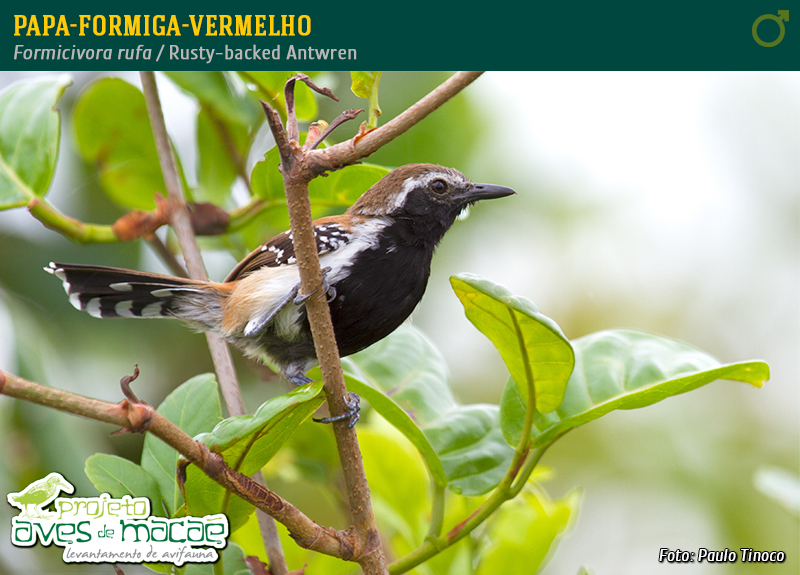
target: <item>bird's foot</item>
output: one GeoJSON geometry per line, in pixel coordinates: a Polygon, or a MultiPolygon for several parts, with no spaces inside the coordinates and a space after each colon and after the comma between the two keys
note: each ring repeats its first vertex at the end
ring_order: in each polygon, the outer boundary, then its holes
{"type": "Polygon", "coordinates": [[[293,376],[286,375],[289,382],[296,386],[300,386],[308,384],[313,382],[314,380],[304,375],[291,375],[293,376]]]}
{"type": "Polygon", "coordinates": [[[360,417],[360,397],[355,393],[349,392],[342,397],[348,410],[338,415],[322,418],[312,418],[316,422],[326,424],[349,419],[348,428],[353,428],[360,417]]]}
{"type": "Polygon", "coordinates": [[[312,383],[314,380],[306,376],[305,374],[316,362],[301,359],[288,364],[282,368],[281,373],[289,382],[295,386],[300,386],[312,383]]]}
{"type": "MultiPolygon", "coordinates": [[[[336,296],[336,291],[335,287],[331,286],[328,281],[327,276],[332,269],[331,267],[326,267],[322,269],[322,293],[319,297],[327,296],[329,304],[336,296]]],[[[297,294],[294,298],[295,305],[299,305],[303,303],[316,293],[316,290],[308,294],[297,294]]],[[[299,285],[297,289],[299,293],[299,285]]]]}

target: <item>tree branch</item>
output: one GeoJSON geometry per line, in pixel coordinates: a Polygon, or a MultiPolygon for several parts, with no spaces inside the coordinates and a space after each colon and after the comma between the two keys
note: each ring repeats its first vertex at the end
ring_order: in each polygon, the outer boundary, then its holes
{"type": "MultiPolygon", "coordinates": [[[[321,293],[322,277],[313,229],[308,190],[310,180],[327,171],[334,170],[353,163],[370,154],[407,130],[440,106],[477,78],[481,72],[459,72],[407,110],[382,127],[350,140],[322,150],[301,147],[297,140],[299,131],[289,91],[292,84],[301,77],[289,79],[286,89],[287,113],[286,130],[282,127],[278,113],[264,101],[262,105],[279,151],[296,257],[300,276],[302,293],[321,293]]],[[[375,521],[356,433],[345,423],[334,423],[334,432],[344,475],[355,532],[359,562],[367,575],[388,573],[375,521]]],[[[347,411],[344,398],[347,393],[328,304],[325,298],[311,297],[305,304],[331,414],[336,415],[347,411]]]]}
{"type": "Polygon", "coordinates": [[[46,227],[53,230],[78,243],[84,244],[91,243],[109,243],[121,241],[119,237],[114,233],[113,226],[85,223],[61,213],[57,209],[42,198],[34,198],[28,203],[27,207],[31,215],[38,220],[46,227]]]}
{"type": "Polygon", "coordinates": [[[350,141],[342,142],[321,150],[315,150],[308,161],[316,173],[332,170],[351,164],[371,154],[406,131],[427,116],[478,78],[484,72],[466,72],[462,71],[455,74],[419,101],[384,125],[361,136],[357,136],[350,141]]]}
{"type": "Polygon", "coordinates": [[[114,404],[35,383],[0,370],[0,394],[114,425],[130,431],[146,431],[153,434],[182,455],[223,487],[241,497],[286,526],[299,545],[306,548],[346,560],[353,560],[352,533],[322,528],[290,503],[273,492],[227,466],[220,455],[210,451],[201,443],[195,441],[174,424],[159,414],[149,405],[129,398],[114,404]]]}
{"type": "MultiPolygon", "coordinates": [[[[154,73],[144,71],[140,73],[144,94],[167,192],[173,207],[170,211],[170,223],[176,233],[186,264],[189,275],[192,279],[209,280],[197,245],[189,211],[181,185],[170,140],[166,128],[154,73]]],[[[229,416],[240,415],[246,413],[229,347],[222,337],[206,331],[206,337],[229,416]]],[[[288,571],[283,552],[274,523],[269,517],[259,516],[259,522],[271,567],[276,575],[283,575],[288,571]]],[[[262,473],[258,472],[254,475],[255,481],[263,484],[262,473]]]]}

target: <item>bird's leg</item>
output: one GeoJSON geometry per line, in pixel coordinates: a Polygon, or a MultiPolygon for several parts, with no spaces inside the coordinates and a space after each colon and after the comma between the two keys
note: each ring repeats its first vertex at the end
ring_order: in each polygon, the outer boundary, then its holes
{"type": "Polygon", "coordinates": [[[312,418],[316,422],[326,424],[338,421],[349,419],[348,428],[353,428],[356,423],[360,418],[360,398],[355,392],[348,392],[343,398],[348,410],[340,415],[321,418],[312,418]]]}
{"type": "Polygon", "coordinates": [[[305,385],[313,382],[314,380],[304,375],[304,374],[311,366],[302,360],[301,362],[290,364],[282,369],[282,373],[287,380],[295,386],[305,385]]]}
{"type": "Polygon", "coordinates": [[[300,287],[299,282],[277,305],[272,307],[269,312],[249,321],[243,332],[246,337],[254,337],[260,334],[272,320],[281,310],[286,305],[292,300],[297,304],[298,293],[300,287]]]}
{"type": "MultiPolygon", "coordinates": [[[[328,300],[329,304],[336,296],[336,291],[335,287],[331,286],[328,281],[327,276],[332,269],[331,267],[326,267],[322,269],[322,293],[321,297],[326,294],[328,295],[328,300]]],[[[295,305],[299,305],[303,303],[314,294],[316,290],[308,294],[298,295],[299,285],[295,288],[294,293],[297,294],[294,300],[295,305]]]]}

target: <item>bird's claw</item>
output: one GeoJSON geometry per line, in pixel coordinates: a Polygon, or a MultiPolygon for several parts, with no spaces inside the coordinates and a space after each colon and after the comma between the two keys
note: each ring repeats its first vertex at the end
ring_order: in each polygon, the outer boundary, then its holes
{"type": "MultiPolygon", "coordinates": [[[[321,270],[322,274],[322,294],[318,297],[328,296],[327,302],[329,303],[334,300],[336,296],[336,288],[330,285],[327,279],[327,274],[333,269],[330,267],[326,267],[321,270]]],[[[303,303],[311,297],[318,290],[316,290],[308,294],[299,294],[294,297],[294,304],[299,305],[303,303]]]]}
{"type": "Polygon", "coordinates": [[[308,384],[313,382],[314,380],[304,375],[296,375],[292,376],[286,375],[288,381],[295,386],[300,386],[308,384]]]}
{"type": "Polygon", "coordinates": [[[326,424],[349,419],[348,429],[352,429],[360,418],[360,398],[355,392],[349,392],[342,397],[348,410],[338,415],[322,418],[313,418],[315,422],[326,424]]]}

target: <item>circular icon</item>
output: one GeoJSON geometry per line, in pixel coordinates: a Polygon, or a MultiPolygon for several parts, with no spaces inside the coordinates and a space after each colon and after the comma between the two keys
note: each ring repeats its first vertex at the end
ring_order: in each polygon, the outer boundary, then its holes
{"type": "Polygon", "coordinates": [[[783,40],[785,33],[785,29],[784,20],[788,21],[789,17],[789,10],[780,10],[777,15],[765,14],[757,18],[754,23],[752,29],[752,34],[755,41],[760,45],[764,47],[773,47],[779,44],[783,40]],[[767,19],[775,21],[778,25],[780,30],[778,38],[771,42],[764,42],[758,35],[757,29],[760,23],[767,19]]]}

